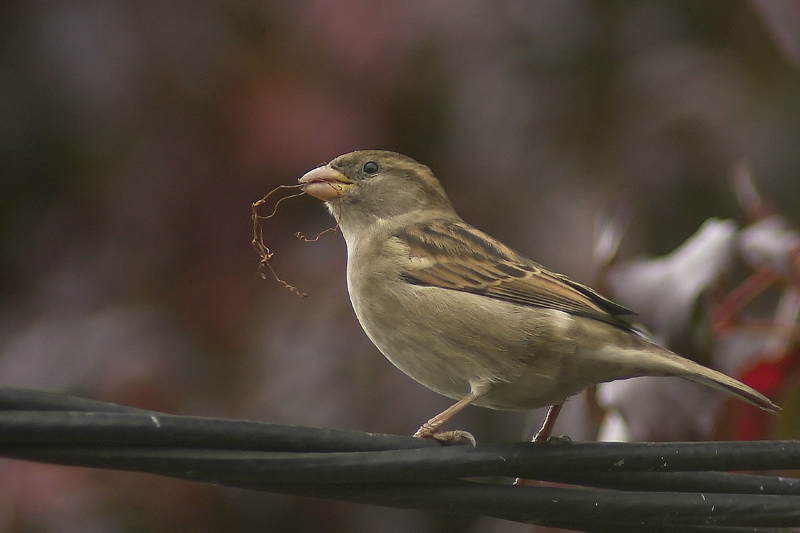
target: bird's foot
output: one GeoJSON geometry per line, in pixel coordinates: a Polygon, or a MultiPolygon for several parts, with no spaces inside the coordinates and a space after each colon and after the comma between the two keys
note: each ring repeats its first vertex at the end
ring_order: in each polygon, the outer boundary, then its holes
{"type": "Polygon", "coordinates": [[[472,434],[463,430],[453,430],[449,431],[437,433],[431,436],[433,438],[442,442],[459,442],[464,440],[468,441],[472,444],[473,448],[476,447],[476,440],[472,434]]]}
{"type": "Polygon", "coordinates": [[[470,442],[474,448],[476,446],[476,440],[473,435],[466,431],[460,430],[454,430],[443,432],[438,432],[433,428],[429,428],[424,425],[412,436],[419,438],[431,438],[445,443],[458,442],[465,440],[470,442]]]}

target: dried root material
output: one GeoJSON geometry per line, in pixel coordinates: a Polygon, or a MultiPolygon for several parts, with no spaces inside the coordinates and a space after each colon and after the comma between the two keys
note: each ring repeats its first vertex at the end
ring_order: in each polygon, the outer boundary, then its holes
{"type": "Polygon", "coordinates": [[[310,239],[304,236],[303,233],[298,231],[294,236],[304,242],[317,242],[321,236],[329,232],[337,233],[338,228],[338,224],[334,226],[326,229],[318,233],[315,237],[310,239]]]}
{"type": "MultiPolygon", "coordinates": [[[[276,214],[278,206],[285,200],[303,195],[303,184],[296,185],[279,185],[258,201],[252,204],[253,235],[252,244],[260,258],[258,273],[263,279],[267,279],[266,270],[268,269],[274,279],[292,292],[301,297],[307,297],[307,293],[301,291],[278,276],[270,262],[274,255],[266,245],[264,241],[264,232],[261,221],[271,218],[276,214]],[[279,198],[269,215],[263,216],[258,213],[259,208],[276,192],[283,189],[298,190],[301,191],[279,198]]],[[[336,233],[339,228],[337,224],[320,232],[311,240],[298,231],[294,236],[305,242],[317,242],[323,234],[331,232],[336,233]]]]}
{"type": "Polygon", "coordinates": [[[270,262],[274,254],[264,243],[264,233],[261,221],[271,218],[276,214],[278,205],[285,200],[303,195],[302,185],[279,185],[258,201],[252,204],[253,236],[252,245],[260,257],[258,273],[263,279],[268,279],[264,270],[268,269],[274,279],[292,292],[302,297],[306,297],[307,294],[280,278],[275,271],[270,262]],[[299,192],[282,197],[276,202],[271,213],[267,216],[263,216],[258,213],[259,207],[263,205],[275,192],[283,189],[300,190],[299,192]]]}

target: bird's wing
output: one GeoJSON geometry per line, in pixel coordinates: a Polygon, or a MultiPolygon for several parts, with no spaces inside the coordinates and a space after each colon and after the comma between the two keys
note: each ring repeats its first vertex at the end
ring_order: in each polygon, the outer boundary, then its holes
{"type": "Polygon", "coordinates": [[[407,282],[473,293],[521,305],[549,308],[596,319],[627,329],[630,325],[617,315],[635,314],[626,308],[607,299],[588,287],[547,269],[517,253],[493,238],[461,221],[439,220],[407,226],[393,235],[408,249],[409,257],[402,276],[407,282]]]}

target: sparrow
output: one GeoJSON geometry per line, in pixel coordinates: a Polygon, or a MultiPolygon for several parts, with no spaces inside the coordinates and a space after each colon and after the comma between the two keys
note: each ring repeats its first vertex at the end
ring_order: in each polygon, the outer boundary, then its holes
{"type": "Polygon", "coordinates": [[[388,151],[368,150],[347,153],[307,173],[299,179],[305,193],[324,201],[342,233],[347,246],[347,285],[354,313],[368,337],[392,364],[421,384],[457,402],[422,425],[414,436],[446,440],[472,437],[462,431],[438,432],[445,422],[470,404],[501,410],[521,410],[552,406],[535,441],[548,437],[563,402],[590,385],[639,376],[678,376],[722,391],[768,411],[777,412],[780,408],[754,389],[726,375],[680,356],[650,341],[624,317],[634,313],[588,287],[540,265],[463,221],[456,213],[439,181],[428,167],[404,155],[388,151]]]}

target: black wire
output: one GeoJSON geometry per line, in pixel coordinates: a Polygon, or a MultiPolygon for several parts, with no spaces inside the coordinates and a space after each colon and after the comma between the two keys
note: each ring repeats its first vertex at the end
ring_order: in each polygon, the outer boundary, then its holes
{"type": "Polygon", "coordinates": [[[82,444],[118,446],[152,446],[188,448],[211,448],[249,450],[270,450],[290,452],[337,452],[442,447],[437,441],[391,435],[373,434],[353,431],[281,425],[230,419],[169,415],[161,413],[42,411],[0,411],[0,445],[29,444],[51,445],[82,444]]]}
{"type": "Polygon", "coordinates": [[[230,483],[222,479],[221,484],[253,489],[316,496],[367,504],[481,515],[522,522],[588,531],[600,528],[618,530],[623,527],[636,528],[640,531],[668,526],[675,528],[696,525],[713,526],[788,527],[800,524],[800,506],[796,497],[642,492],[631,493],[606,490],[494,485],[466,481],[396,484],[277,485],[254,481],[230,483]]]}
{"type": "Polygon", "coordinates": [[[273,471],[264,469],[257,452],[244,452],[238,461],[231,454],[201,450],[166,450],[143,448],[123,449],[74,449],[69,451],[46,449],[12,455],[61,464],[111,468],[150,473],[241,488],[296,494],[378,505],[484,515],[511,520],[592,531],[589,526],[674,527],[690,524],[782,527],[800,524],[800,500],[795,496],[724,494],[689,494],[669,492],[621,492],[613,490],[581,489],[543,486],[539,487],[501,485],[463,481],[415,483],[404,482],[346,483],[323,483],[310,472],[307,479],[293,483],[278,483],[273,471]]]}
{"type": "Polygon", "coordinates": [[[556,476],[544,480],[579,485],[637,491],[706,492],[740,494],[800,495],[800,479],[774,476],[739,474],[723,472],[616,472],[618,473],[598,474],[593,473],[556,476]]]}
{"type": "MultiPolygon", "coordinates": [[[[312,474],[321,483],[431,480],[486,476],[505,476],[552,480],[593,473],[737,470],[787,470],[800,468],[800,442],[790,441],[667,443],[517,443],[480,445],[474,449],[467,445],[441,447],[437,442],[410,438],[267,424],[253,422],[178,416],[124,413],[22,412],[0,412],[0,447],[8,454],[21,443],[32,451],[54,445],[87,446],[126,447],[135,446],[158,446],[152,451],[178,464],[182,460],[209,464],[231,462],[225,467],[234,470],[243,462],[259,461],[262,474],[278,482],[300,482],[312,474]],[[374,440],[382,451],[328,451],[345,449],[358,450],[359,440],[374,440]],[[226,454],[227,450],[238,451],[234,457],[226,454]],[[312,453],[299,453],[294,450],[312,450],[312,453]],[[399,449],[403,445],[423,448],[399,449]]],[[[96,448],[87,448],[85,453],[99,453],[96,448]]]]}
{"type": "Polygon", "coordinates": [[[71,396],[61,393],[13,387],[0,387],[0,410],[58,411],[122,412],[137,413],[147,413],[151,411],[100,401],[71,396]]]}
{"type": "MultiPolygon", "coordinates": [[[[336,453],[289,453],[234,450],[163,448],[91,447],[48,448],[41,445],[20,447],[2,445],[0,454],[33,460],[78,466],[131,470],[179,476],[188,470],[215,480],[221,475],[232,480],[247,479],[255,476],[273,483],[307,483],[310,478],[317,484],[409,482],[421,480],[446,480],[487,476],[517,477],[514,470],[487,469],[482,460],[486,454],[477,450],[467,451],[455,464],[451,463],[454,456],[441,450],[426,450],[336,453]]],[[[796,496],[800,494],[800,479],[709,472],[701,474],[693,473],[626,472],[597,475],[572,475],[529,476],[529,479],[612,488],[616,490],[725,493],[736,494],[764,494],[796,496]]]]}
{"type": "Polygon", "coordinates": [[[736,474],[725,471],[747,471],[800,469],[800,441],[681,443],[526,443],[444,446],[433,440],[212,418],[169,415],[38,391],[0,388],[0,455],[53,463],[143,472],[251,489],[302,495],[387,506],[475,514],[591,532],[665,531],[762,532],[778,527],[800,526],[800,490],[798,480],[769,476],[736,474]],[[515,486],[485,482],[500,477],[516,477],[583,485],[579,487],[515,486]]]}

